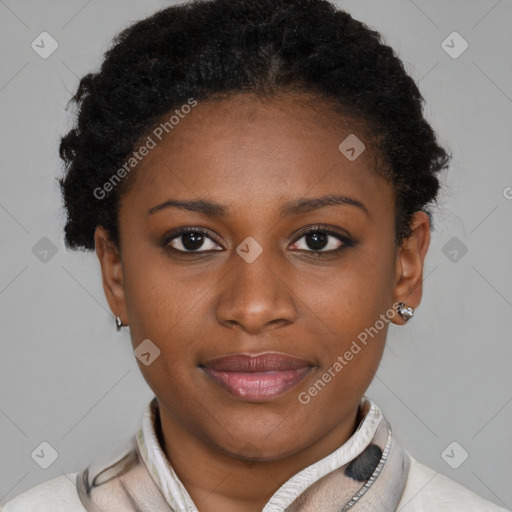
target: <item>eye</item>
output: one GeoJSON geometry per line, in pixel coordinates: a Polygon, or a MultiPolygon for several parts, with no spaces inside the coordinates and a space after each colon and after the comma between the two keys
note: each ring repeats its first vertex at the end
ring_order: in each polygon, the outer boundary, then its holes
{"type": "Polygon", "coordinates": [[[163,244],[165,247],[173,249],[179,252],[191,252],[198,253],[216,250],[222,250],[219,246],[206,231],[198,228],[182,228],[171,236],[167,236],[163,244]],[[200,251],[197,249],[203,249],[200,251]]]}
{"type": "MultiPolygon", "coordinates": [[[[313,226],[302,232],[300,236],[291,247],[296,250],[308,252],[317,256],[335,253],[347,247],[351,247],[355,244],[351,239],[333,230],[320,226],[313,226]]],[[[222,251],[223,249],[219,244],[215,242],[214,237],[207,231],[203,229],[191,227],[186,227],[178,230],[166,237],[162,245],[168,249],[183,253],[201,253],[211,251],[222,251]]]]}
{"type": "Polygon", "coordinates": [[[306,251],[317,255],[321,255],[325,253],[334,253],[346,247],[350,247],[354,245],[352,241],[347,237],[330,229],[325,228],[321,226],[316,226],[307,229],[295,243],[291,247],[297,250],[306,251]]]}

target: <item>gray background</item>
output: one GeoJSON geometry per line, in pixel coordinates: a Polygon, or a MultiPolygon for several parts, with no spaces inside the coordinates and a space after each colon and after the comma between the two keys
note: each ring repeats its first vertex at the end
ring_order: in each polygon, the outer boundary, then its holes
{"type": "MultiPolygon", "coordinates": [[[[512,508],[511,464],[512,400],[512,342],[510,333],[512,325],[512,174],[511,170],[512,102],[512,3],[508,0],[386,0],[355,0],[339,3],[354,16],[380,31],[388,44],[396,49],[427,100],[426,115],[455,158],[446,176],[426,265],[424,299],[414,319],[405,327],[391,327],[383,362],[367,394],[379,404],[401,441],[418,459],[500,505],[512,508]],[[440,45],[455,30],[470,44],[467,50],[455,60],[440,45]],[[446,463],[441,453],[455,440],[459,445],[450,453],[452,465],[467,451],[470,457],[455,470],[446,463]]],[[[56,179],[62,172],[57,153],[58,138],[71,126],[65,106],[81,75],[96,69],[112,37],[124,26],[170,3],[151,0],[28,1],[0,0],[0,44],[1,172],[0,211],[2,264],[0,268],[1,353],[0,452],[0,504],[40,482],[70,471],[80,471],[93,456],[133,435],[152,393],[142,378],[132,355],[128,332],[117,333],[101,287],[99,266],[93,253],[66,252],[62,238],[63,217],[56,179]],[[50,32],[60,46],[48,59],[42,59],[30,46],[42,31],[50,32]],[[41,469],[30,456],[43,440],[51,444],[60,455],[48,469],[41,469]],[[55,244],[57,252],[46,256],[40,251],[43,236],[55,244]]]]}

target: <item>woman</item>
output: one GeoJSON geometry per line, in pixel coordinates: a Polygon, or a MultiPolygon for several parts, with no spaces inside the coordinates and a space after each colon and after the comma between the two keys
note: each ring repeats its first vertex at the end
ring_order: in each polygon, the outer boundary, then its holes
{"type": "Polygon", "coordinates": [[[495,511],[504,510],[418,462],[397,442],[379,407],[364,395],[381,361],[389,324],[404,325],[421,302],[423,265],[430,241],[430,206],[439,190],[438,174],[450,161],[422,114],[422,96],[393,51],[382,43],[378,34],[324,0],[213,0],[167,8],[131,26],[117,37],[99,72],[84,77],[74,98],[79,108],[75,127],[61,141],[61,155],[67,166],[61,185],[68,216],[65,235],[68,248],[95,250],[101,265],[104,290],[118,329],[128,325],[140,371],[155,394],[132,441],[107,457],[96,459],[80,473],[64,475],[29,490],[7,504],[3,512],[34,511],[346,511],[495,511]]]}

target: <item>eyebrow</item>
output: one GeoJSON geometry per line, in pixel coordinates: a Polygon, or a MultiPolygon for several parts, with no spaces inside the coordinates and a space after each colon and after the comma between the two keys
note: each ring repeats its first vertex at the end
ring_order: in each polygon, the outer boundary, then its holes
{"type": "MultiPolygon", "coordinates": [[[[328,195],[320,197],[299,199],[287,202],[280,209],[280,217],[302,214],[328,206],[341,205],[347,205],[357,207],[369,216],[369,212],[365,205],[358,200],[342,195],[328,195]]],[[[216,218],[225,218],[229,216],[229,208],[219,203],[207,200],[201,199],[187,201],[170,199],[149,209],[148,214],[150,215],[167,208],[178,208],[199,213],[216,218]]]]}

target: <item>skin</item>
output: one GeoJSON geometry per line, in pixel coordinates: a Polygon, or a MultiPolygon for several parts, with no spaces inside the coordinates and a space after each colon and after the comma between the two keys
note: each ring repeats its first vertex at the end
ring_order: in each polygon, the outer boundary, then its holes
{"type": "MultiPolygon", "coordinates": [[[[298,394],[309,389],[363,331],[400,300],[415,308],[421,301],[423,264],[430,240],[429,218],[421,211],[412,216],[412,236],[397,247],[394,242],[394,192],[392,186],[374,172],[371,147],[351,162],[337,148],[351,132],[366,140],[352,123],[310,99],[289,95],[264,100],[248,95],[237,95],[221,101],[199,103],[139,164],[121,201],[119,213],[120,248],[111,242],[102,226],[96,228],[95,241],[106,296],[113,313],[129,326],[134,349],[148,337],[162,352],[148,367],[138,362],[142,374],[157,397],[161,414],[162,448],[200,511],[260,511],[276,490],[293,475],[343,445],[356,429],[358,406],[379,365],[385,344],[388,324],[307,404],[300,404],[298,394]],[[236,353],[258,353],[276,351],[306,359],[316,366],[299,385],[269,402],[248,402],[233,396],[206,377],[197,364],[216,357],[236,353]],[[355,241],[337,253],[317,257],[301,231],[321,223],[355,241]],[[340,193],[363,203],[368,211],[348,204],[326,206],[307,212],[281,217],[278,209],[288,201],[331,195],[340,193]],[[230,213],[222,218],[170,206],[150,215],[147,211],[171,198],[180,200],[203,199],[226,205],[230,213]],[[200,253],[181,253],[183,237],[174,238],[172,250],[163,246],[171,229],[188,226],[205,229],[214,236],[205,240],[200,253]],[[264,250],[251,264],[242,259],[235,249],[250,235],[264,250]]],[[[316,253],[344,245],[335,235],[329,235],[329,245],[316,253]]],[[[398,325],[406,323],[397,313],[390,321],[398,325]]]]}

